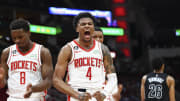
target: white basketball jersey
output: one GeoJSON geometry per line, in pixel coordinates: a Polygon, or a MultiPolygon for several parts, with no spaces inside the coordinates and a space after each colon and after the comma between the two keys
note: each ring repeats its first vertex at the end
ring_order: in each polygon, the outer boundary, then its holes
{"type": "MultiPolygon", "coordinates": [[[[12,97],[19,98],[24,98],[24,93],[25,95],[27,85],[30,84],[34,85],[38,84],[42,80],[41,71],[41,58],[40,54],[41,48],[42,46],[36,43],[34,43],[32,49],[31,49],[26,53],[25,54],[21,52],[15,44],[9,47],[10,51],[9,52],[9,57],[7,63],[9,68],[8,73],[9,77],[8,78],[8,89],[7,93],[12,97]]],[[[37,93],[31,93],[33,94],[29,97],[38,97],[45,96],[45,92],[39,92],[37,93]]]]}
{"type": "Polygon", "coordinates": [[[69,76],[68,84],[69,84],[74,88],[94,88],[101,89],[105,80],[104,70],[103,57],[101,46],[101,45],[102,44],[97,41],[93,40],[93,44],[92,48],[88,49],[89,50],[85,49],[78,44],[77,41],[73,41],[68,44],[71,46],[72,52],[72,58],[68,65],[68,78],[69,76]]]}

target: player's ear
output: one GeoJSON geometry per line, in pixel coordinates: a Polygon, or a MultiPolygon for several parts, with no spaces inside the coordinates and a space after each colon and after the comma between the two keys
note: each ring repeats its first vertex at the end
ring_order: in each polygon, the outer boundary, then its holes
{"type": "Polygon", "coordinates": [[[28,36],[30,37],[31,36],[31,32],[29,31],[27,31],[28,36]]]}
{"type": "Polygon", "coordinates": [[[77,26],[76,28],[76,32],[79,32],[79,30],[77,26]]]}

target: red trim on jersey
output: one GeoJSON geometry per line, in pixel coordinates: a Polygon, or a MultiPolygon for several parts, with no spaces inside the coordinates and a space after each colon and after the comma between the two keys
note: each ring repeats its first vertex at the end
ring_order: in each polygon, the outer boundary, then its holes
{"type": "Polygon", "coordinates": [[[46,101],[45,96],[44,97],[44,101],[46,101]]]}
{"type": "Polygon", "coordinates": [[[47,90],[44,90],[45,96],[47,95],[47,90]]]}
{"type": "Polygon", "coordinates": [[[67,64],[71,64],[72,63],[75,56],[75,54],[74,49],[72,44],[69,44],[71,48],[72,54],[70,62],[67,64]]]}
{"type": "Polygon", "coordinates": [[[100,52],[101,56],[101,57],[103,61],[103,54],[101,46],[103,44],[99,42],[97,42],[98,44],[98,48],[101,53],[100,52]]]}
{"type": "Polygon", "coordinates": [[[41,50],[41,45],[39,45],[38,50],[38,61],[40,66],[41,64],[41,59],[40,61],[41,55],[40,56],[41,51],[40,48],[41,50]]]}
{"type": "Polygon", "coordinates": [[[67,96],[67,101],[70,101],[70,96],[67,96]]]}
{"type": "Polygon", "coordinates": [[[90,49],[86,49],[80,46],[80,44],[75,40],[73,40],[75,44],[81,48],[83,50],[87,52],[89,52],[93,49],[94,49],[96,44],[94,39],[93,41],[93,45],[90,49]]]}
{"type": "Polygon", "coordinates": [[[34,43],[33,42],[33,47],[28,51],[26,53],[22,53],[19,49],[17,45],[16,46],[17,51],[22,55],[24,56],[28,54],[34,50],[32,49],[34,49],[36,44],[34,43]]]}
{"type": "MultiPolygon", "coordinates": [[[[12,55],[12,49],[10,47],[9,54],[10,56],[7,58],[9,59],[7,63],[8,65],[9,63],[10,62],[12,55]]],[[[10,66],[8,66],[8,67],[9,67],[10,66]]]]}

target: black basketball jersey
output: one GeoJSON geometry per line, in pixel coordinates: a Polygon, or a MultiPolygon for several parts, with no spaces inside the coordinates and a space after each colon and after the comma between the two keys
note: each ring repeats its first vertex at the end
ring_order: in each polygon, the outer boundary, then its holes
{"type": "Polygon", "coordinates": [[[169,101],[169,89],[166,82],[167,74],[163,73],[149,73],[147,76],[145,83],[145,101],[169,101]]]}

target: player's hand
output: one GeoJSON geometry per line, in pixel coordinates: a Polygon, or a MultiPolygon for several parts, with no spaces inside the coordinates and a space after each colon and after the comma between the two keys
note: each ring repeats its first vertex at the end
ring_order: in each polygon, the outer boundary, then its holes
{"type": "Polygon", "coordinates": [[[91,95],[90,94],[86,92],[87,93],[81,93],[79,96],[79,101],[89,101],[90,98],[91,100],[91,95]]]}
{"type": "Polygon", "coordinates": [[[1,66],[0,64],[0,88],[4,88],[5,86],[5,76],[4,78],[5,75],[5,71],[4,70],[1,66]]]}
{"type": "Polygon", "coordinates": [[[31,96],[32,92],[32,84],[29,84],[26,88],[26,93],[24,94],[24,98],[29,98],[31,96]]]}
{"type": "Polygon", "coordinates": [[[115,101],[119,101],[121,98],[121,93],[123,89],[123,85],[121,84],[118,85],[118,89],[117,93],[113,94],[113,97],[115,101]]]}
{"type": "Polygon", "coordinates": [[[94,97],[95,97],[97,101],[104,101],[104,100],[106,97],[104,94],[99,91],[98,91],[94,93],[93,96],[94,97]]]}

